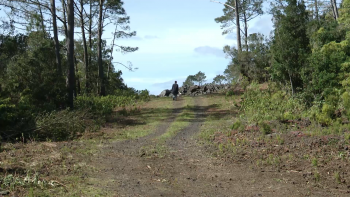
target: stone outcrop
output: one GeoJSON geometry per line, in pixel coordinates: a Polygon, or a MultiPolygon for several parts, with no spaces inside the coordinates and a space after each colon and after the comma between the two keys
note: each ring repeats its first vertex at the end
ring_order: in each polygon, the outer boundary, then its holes
{"type": "MultiPolygon", "coordinates": [[[[182,95],[196,96],[199,95],[209,94],[218,92],[222,90],[228,90],[231,86],[228,84],[217,85],[213,84],[205,84],[201,86],[196,85],[192,86],[183,86],[179,88],[179,93],[182,95]]],[[[160,97],[168,97],[171,95],[172,97],[171,91],[169,90],[165,90],[161,92],[160,97]]]]}
{"type": "Polygon", "coordinates": [[[159,96],[162,97],[168,97],[171,93],[171,91],[167,89],[165,90],[163,90],[160,94],[159,96]]]}

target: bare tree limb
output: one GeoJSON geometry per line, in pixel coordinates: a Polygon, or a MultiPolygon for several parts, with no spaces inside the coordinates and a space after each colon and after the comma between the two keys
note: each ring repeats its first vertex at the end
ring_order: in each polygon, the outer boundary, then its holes
{"type": "Polygon", "coordinates": [[[233,9],[234,11],[235,9],[235,8],[227,4],[223,3],[222,3],[218,1],[211,0],[211,2],[213,2],[221,4],[229,7],[233,9]]]}

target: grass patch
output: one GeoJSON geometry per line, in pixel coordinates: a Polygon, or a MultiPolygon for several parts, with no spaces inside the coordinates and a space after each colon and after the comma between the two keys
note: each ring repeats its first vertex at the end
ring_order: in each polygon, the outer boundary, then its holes
{"type": "Polygon", "coordinates": [[[166,131],[166,132],[159,136],[155,139],[155,144],[146,146],[140,148],[139,153],[141,156],[152,157],[164,157],[168,150],[165,144],[165,142],[169,139],[173,137],[182,130],[189,126],[191,122],[195,117],[194,110],[194,102],[193,98],[189,97],[184,97],[183,110],[175,119],[170,125],[166,131]]]}
{"type": "Polygon", "coordinates": [[[192,97],[185,97],[185,105],[184,109],[177,117],[174,121],[169,127],[166,132],[157,138],[158,139],[158,143],[163,143],[168,139],[172,138],[173,137],[179,132],[189,126],[191,122],[195,117],[194,108],[194,101],[192,97]]]}

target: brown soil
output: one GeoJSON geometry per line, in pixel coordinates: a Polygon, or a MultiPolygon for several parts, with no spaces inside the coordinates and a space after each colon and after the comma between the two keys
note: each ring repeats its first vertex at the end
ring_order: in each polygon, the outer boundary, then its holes
{"type": "MultiPolygon", "coordinates": [[[[348,144],[342,136],[310,136],[303,129],[311,124],[306,120],[291,121],[283,123],[269,122],[273,132],[262,138],[258,125],[250,125],[244,128],[245,132],[226,129],[221,132],[216,132],[210,145],[201,142],[197,135],[205,125],[206,118],[217,121],[227,117],[237,116],[235,111],[221,109],[215,97],[209,97],[195,97],[194,118],[188,119],[176,119],[185,108],[186,101],[181,98],[173,104],[172,114],[159,124],[153,133],[137,139],[116,141],[109,137],[114,135],[122,128],[147,123],[140,121],[136,115],[119,119],[117,124],[110,124],[99,132],[82,136],[84,140],[54,143],[42,142],[7,144],[0,153],[0,175],[13,174],[24,178],[28,169],[38,172],[44,181],[55,180],[63,187],[57,188],[43,188],[53,196],[143,196],[147,197],[160,196],[245,196],[249,197],[256,196],[350,196],[350,190],[348,173],[350,169],[349,161],[350,155],[348,144]],[[158,137],[167,132],[171,125],[179,121],[189,121],[188,126],[160,145],[158,137]],[[237,150],[234,154],[228,150],[218,151],[218,144],[236,143],[237,150]],[[99,195],[82,195],[83,191],[93,191],[98,189],[102,191],[99,195]],[[293,129],[277,135],[277,130],[283,130],[287,126],[293,129]],[[98,150],[87,140],[98,141],[98,150]],[[334,172],[339,172],[339,180],[334,180],[334,172]],[[237,139],[246,141],[240,145],[237,145],[237,139]],[[153,149],[152,153],[145,153],[144,149],[153,149]],[[315,173],[319,173],[320,180],[316,181],[315,173]],[[313,158],[317,158],[317,165],[312,164],[313,158]],[[283,143],[278,142],[277,136],[283,139],[283,143]],[[54,194],[51,190],[56,192],[61,191],[60,195],[54,194]],[[211,98],[215,104],[208,104],[211,98]],[[69,181],[69,177],[76,178],[69,181]],[[273,161],[278,157],[278,162],[273,161]]],[[[17,189],[20,197],[28,193],[28,187],[17,189]]],[[[144,113],[152,114],[145,108],[144,113]]]]}
{"type": "MultiPolygon", "coordinates": [[[[173,116],[169,118],[161,124],[153,134],[136,140],[113,142],[107,145],[93,161],[94,165],[98,165],[101,170],[87,175],[91,178],[99,180],[113,180],[99,186],[105,190],[118,196],[232,196],[330,196],[334,195],[333,191],[308,187],[300,174],[295,171],[290,172],[275,170],[251,169],[251,163],[227,160],[211,156],[211,149],[198,143],[194,137],[199,131],[201,126],[204,121],[207,114],[208,106],[204,98],[198,96],[195,100],[196,106],[194,110],[196,114],[196,118],[190,122],[189,126],[181,131],[177,135],[166,142],[167,151],[163,157],[155,156],[148,157],[140,153],[140,149],[145,146],[156,146],[157,141],[154,139],[167,131],[167,129],[181,111],[182,100],[174,102],[174,107],[173,116]]],[[[346,194],[340,193],[339,197],[346,194]]]]}

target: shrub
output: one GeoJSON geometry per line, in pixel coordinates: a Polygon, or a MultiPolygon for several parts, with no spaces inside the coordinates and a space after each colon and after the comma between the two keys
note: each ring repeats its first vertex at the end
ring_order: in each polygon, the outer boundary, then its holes
{"type": "Polygon", "coordinates": [[[234,95],[234,91],[232,90],[230,90],[226,92],[226,97],[229,97],[234,95]]]}
{"type": "Polygon", "coordinates": [[[269,124],[265,122],[260,122],[259,124],[261,131],[264,135],[271,134],[272,132],[272,130],[269,124]]]}
{"type": "Polygon", "coordinates": [[[35,123],[34,118],[35,109],[27,97],[22,97],[17,103],[10,100],[10,98],[4,99],[0,99],[0,133],[5,137],[3,138],[13,139],[21,135],[22,133],[27,136],[27,129],[30,128],[35,127],[35,123]]]}
{"type": "Polygon", "coordinates": [[[341,97],[343,106],[345,109],[348,116],[350,116],[350,93],[347,91],[343,93],[341,97]]]}
{"type": "Polygon", "coordinates": [[[324,103],[322,107],[321,113],[317,115],[317,121],[323,124],[328,125],[332,123],[332,114],[334,113],[335,109],[334,107],[326,103],[324,103]]]}
{"type": "Polygon", "coordinates": [[[36,138],[40,140],[45,140],[60,141],[74,138],[77,133],[81,133],[85,131],[86,127],[88,126],[87,121],[90,115],[85,111],[76,110],[76,111],[63,110],[61,111],[53,111],[49,113],[44,113],[40,115],[36,118],[36,127],[33,133],[36,138]]]}
{"type": "Polygon", "coordinates": [[[86,110],[93,114],[95,116],[101,116],[106,117],[106,116],[111,114],[116,107],[124,107],[128,105],[131,105],[135,103],[135,97],[129,96],[116,96],[108,95],[110,96],[100,97],[96,97],[80,96],[75,100],[75,104],[76,108],[82,110],[86,110]]]}
{"type": "Polygon", "coordinates": [[[143,101],[149,101],[150,99],[149,91],[147,90],[142,90],[139,92],[139,96],[138,94],[139,98],[137,98],[143,101]]]}
{"type": "Polygon", "coordinates": [[[267,90],[260,90],[258,86],[252,86],[246,90],[243,96],[243,101],[241,104],[241,110],[249,123],[256,123],[262,121],[271,120],[275,120],[296,119],[301,117],[302,113],[305,109],[305,105],[303,104],[302,100],[298,98],[290,97],[284,92],[280,90],[276,90],[276,87],[273,85],[269,85],[267,90]]]}
{"type": "Polygon", "coordinates": [[[231,129],[233,130],[237,130],[241,132],[243,132],[245,129],[245,125],[239,120],[238,120],[232,125],[231,129]]]}

